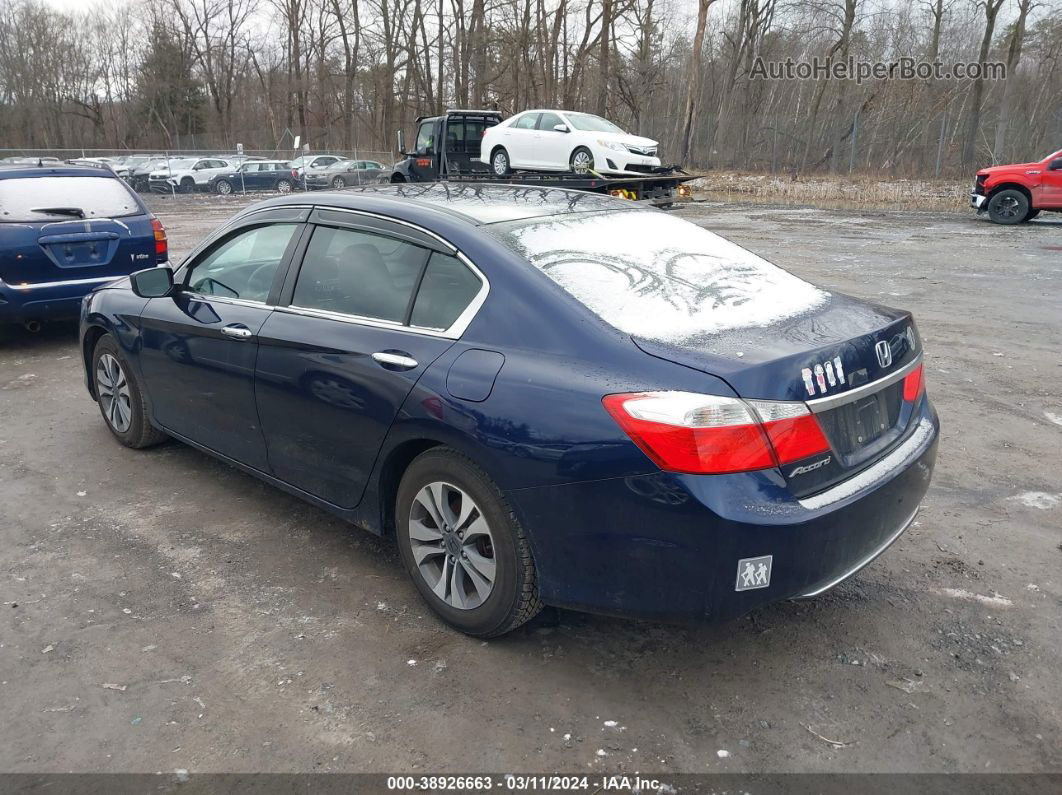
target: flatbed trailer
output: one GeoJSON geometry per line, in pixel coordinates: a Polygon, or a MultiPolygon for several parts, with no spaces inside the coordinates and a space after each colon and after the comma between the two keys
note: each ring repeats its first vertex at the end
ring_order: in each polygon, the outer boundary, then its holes
{"type": "Polygon", "coordinates": [[[664,207],[691,198],[691,191],[686,183],[700,175],[688,173],[677,166],[662,167],[649,174],[633,174],[629,176],[604,176],[596,173],[516,171],[502,178],[491,173],[487,165],[479,161],[481,137],[486,129],[502,121],[502,115],[496,111],[476,110],[449,110],[443,115],[416,118],[417,132],[414,149],[406,152],[404,131],[398,131],[398,147],[404,158],[393,167],[391,182],[449,182],[463,184],[508,184],[532,187],[559,188],[601,193],[664,207]],[[435,143],[440,141],[446,143],[441,149],[435,143]]]}

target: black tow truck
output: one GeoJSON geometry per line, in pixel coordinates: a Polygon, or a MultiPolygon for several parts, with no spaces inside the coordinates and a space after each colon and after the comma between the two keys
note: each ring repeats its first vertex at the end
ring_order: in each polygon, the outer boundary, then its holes
{"type": "Polygon", "coordinates": [[[565,172],[515,171],[502,178],[493,174],[486,163],[479,161],[481,140],[486,129],[501,122],[504,118],[499,112],[490,110],[449,110],[442,115],[416,118],[417,133],[413,150],[407,152],[404,131],[397,131],[398,150],[404,158],[393,167],[391,182],[446,182],[508,184],[571,189],[601,193],[669,208],[674,202],[691,199],[690,187],[684,183],[697,177],[676,166],[661,167],[654,174],[630,176],[603,176],[591,171],[581,173],[565,172]],[[441,148],[437,142],[446,142],[441,148]]]}

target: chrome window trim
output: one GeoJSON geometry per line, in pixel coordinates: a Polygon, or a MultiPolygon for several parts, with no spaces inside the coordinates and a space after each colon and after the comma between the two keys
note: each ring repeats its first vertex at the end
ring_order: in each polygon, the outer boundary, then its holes
{"type": "Polygon", "coordinates": [[[0,284],[4,284],[11,289],[25,291],[44,288],[90,284],[112,282],[126,277],[130,274],[120,274],[116,275],[76,280],[68,280],[49,282],[19,284],[15,284],[0,282],[0,284]]]}
{"type": "Polygon", "coordinates": [[[259,301],[248,299],[231,298],[224,296],[220,296],[209,294],[203,294],[190,290],[186,289],[181,291],[181,294],[197,300],[252,307],[258,307],[268,309],[275,309],[276,308],[264,301],[259,301]]]}
{"type": "Polygon", "coordinates": [[[900,380],[913,371],[922,363],[923,358],[920,353],[914,360],[903,367],[886,376],[840,394],[828,396],[806,401],[806,404],[812,413],[820,413],[854,401],[888,386],[900,380]]]}

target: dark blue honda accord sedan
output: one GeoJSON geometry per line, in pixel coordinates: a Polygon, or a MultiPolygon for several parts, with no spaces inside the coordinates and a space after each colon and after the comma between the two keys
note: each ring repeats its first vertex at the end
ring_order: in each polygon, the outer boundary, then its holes
{"type": "Polygon", "coordinates": [[[13,166],[0,165],[0,323],[23,323],[35,330],[43,320],[65,317],[76,319],[82,297],[99,285],[167,260],[167,239],[161,223],[147,210],[137,195],[110,169],[100,166],[18,164],[13,166]]]}
{"type": "Polygon", "coordinates": [[[152,268],[95,291],[82,304],[81,335],[88,387],[112,433],[127,447],[142,448],[172,436],[379,534],[394,534],[411,579],[432,609],[455,628],[483,637],[506,633],[547,605],[640,617],[724,620],[772,601],[820,594],[856,572],[887,548],[913,520],[930,481],[940,426],[924,391],[921,342],[910,314],[827,292],[672,214],[593,194],[519,187],[434,184],[280,197],[246,208],[177,266],[152,268]]]}

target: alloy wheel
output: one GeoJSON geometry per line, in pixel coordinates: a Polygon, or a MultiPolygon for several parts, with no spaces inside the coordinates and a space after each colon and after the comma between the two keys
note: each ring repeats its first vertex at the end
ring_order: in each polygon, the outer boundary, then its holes
{"type": "Polygon", "coordinates": [[[107,421],[116,432],[123,433],[129,429],[132,418],[129,384],[123,369],[117,358],[109,353],[104,353],[98,360],[96,374],[98,396],[103,408],[103,413],[107,421]]]}
{"type": "Polygon", "coordinates": [[[1014,218],[1018,213],[1020,208],[1017,199],[1008,196],[1001,199],[998,205],[998,214],[1007,218],[1014,218]]]}
{"type": "Polygon", "coordinates": [[[437,597],[449,606],[463,610],[470,610],[482,606],[493,590],[496,574],[496,564],[491,530],[482,511],[467,492],[449,483],[435,481],[424,486],[413,499],[409,519],[409,539],[414,559],[421,577],[437,597]]]}
{"type": "Polygon", "coordinates": [[[292,185],[289,181],[283,180],[278,182],[277,187],[278,192],[283,193],[288,193],[292,191],[292,185]]]}
{"type": "Polygon", "coordinates": [[[502,150],[494,154],[492,163],[495,175],[500,176],[504,176],[508,173],[509,165],[507,156],[502,150]]]}

